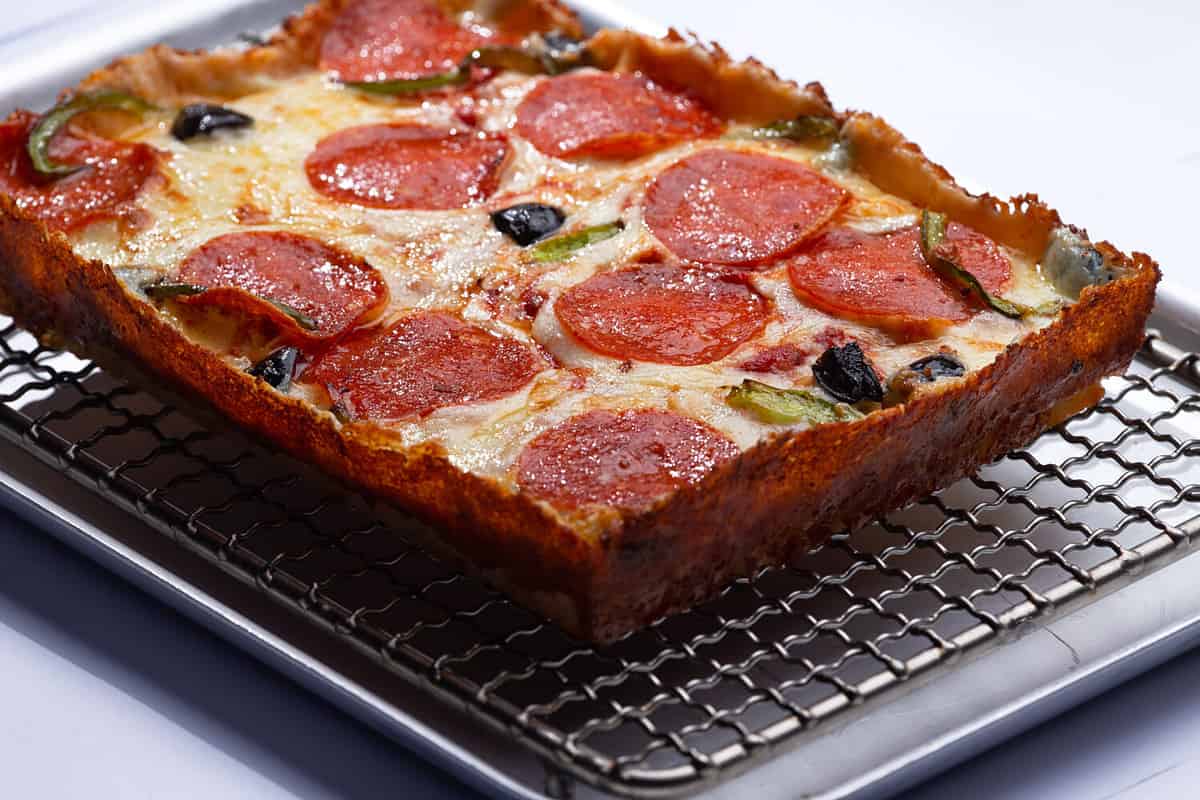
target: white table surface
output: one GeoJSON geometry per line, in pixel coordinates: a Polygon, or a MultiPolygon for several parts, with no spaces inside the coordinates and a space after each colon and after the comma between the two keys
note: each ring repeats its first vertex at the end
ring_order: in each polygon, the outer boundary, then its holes
{"type": "MultiPolygon", "coordinates": [[[[735,56],[754,54],[791,78],[822,80],[837,104],[880,112],[971,186],[1006,195],[1035,189],[1065,215],[1124,248],[1149,250],[1162,263],[1168,282],[1200,294],[1200,276],[1191,264],[1197,202],[1188,188],[1200,180],[1200,108],[1194,85],[1200,74],[1200,5],[1189,3],[1008,2],[989,5],[938,0],[921,3],[798,3],[764,0],[630,0],[629,7],[720,40],[735,56]]],[[[6,797],[194,798],[393,797],[475,798],[473,793],[7,513],[0,512],[0,766],[6,797]]],[[[1194,796],[1200,770],[1200,651],[1193,651],[915,790],[909,798],[1137,798],[1194,796]]],[[[44,0],[39,4],[0,2],[0,51],[17,48],[63,13],[98,4],[84,0],[44,0]]]]}

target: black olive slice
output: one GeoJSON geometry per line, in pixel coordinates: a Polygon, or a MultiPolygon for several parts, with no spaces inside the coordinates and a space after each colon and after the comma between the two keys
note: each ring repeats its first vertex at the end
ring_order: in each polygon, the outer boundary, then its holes
{"type": "Polygon", "coordinates": [[[277,349],[247,370],[248,374],[261,379],[282,393],[287,393],[290,387],[292,377],[299,352],[297,348],[288,346],[277,349]]]}
{"type": "Polygon", "coordinates": [[[198,103],[186,106],[180,110],[172,125],[171,132],[176,139],[184,141],[202,134],[210,134],[215,130],[229,128],[233,129],[247,127],[253,125],[254,121],[250,116],[234,110],[211,104],[198,103]]]}
{"type": "Polygon", "coordinates": [[[922,384],[929,384],[944,378],[955,378],[963,376],[966,372],[966,368],[958,358],[948,352],[941,352],[921,358],[896,372],[888,382],[888,389],[883,404],[887,407],[909,402],[922,384]]]}
{"type": "Polygon", "coordinates": [[[528,246],[556,231],[565,221],[566,215],[560,210],[551,206],[535,203],[522,203],[491,213],[491,219],[495,228],[523,247],[528,246]]]}
{"type": "Polygon", "coordinates": [[[944,377],[960,377],[966,373],[965,367],[957,358],[947,353],[937,353],[918,360],[909,365],[908,369],[912,371],[921,383],[930,383],[944,377]]]}
{"type": "Polygon", "coordinates": [[[877,376],[857,342],[851,342],[841,347],[830,347],[814,362],[812,370],[818,384],[831,395],[840,401],[853,404],[864,400],[878,402],[883,400],[883,389],[877,376]]]}

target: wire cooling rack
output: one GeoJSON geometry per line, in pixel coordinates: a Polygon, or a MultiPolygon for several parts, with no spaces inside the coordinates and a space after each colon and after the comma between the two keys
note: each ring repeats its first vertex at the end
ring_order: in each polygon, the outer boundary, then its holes
{"type": "Polygon", "coordinates": [[[1138,572],[1148,561],[1182,551],[1200,527],[1200,358],[1151,333],[1128,375],[1108,380],[1106,401],[971,477],[853,533],[839,535],[798,562],[733,583],[715,600],[600,649],[582,644],[479,582],[434,559],[412,543],[430,535],[401,513],[351,492],[292,459],[272,453],[196,409],[144,391],[69,353],[41,347],[27,332],[0,321],[0,430],[14,442],[304,615],[382,657],[388,668],[513,736],[562,771],[612,793],[631,796],[683,795],[731,776],[842,712],[1083,595],[1138,572]]]}

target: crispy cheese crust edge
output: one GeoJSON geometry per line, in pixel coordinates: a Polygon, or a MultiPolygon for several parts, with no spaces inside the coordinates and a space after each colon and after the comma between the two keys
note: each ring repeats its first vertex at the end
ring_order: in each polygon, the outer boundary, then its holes
{"type": "MultiPolygon", "coordinates": [[[[0,275],[0,304],[32,332],[70,342],[86,351],[131,356],[171,382],[204,397],[225,415],[303,460],[397,502],[436,528],[423,544],[455,560],[582,639],[604,642],[708,598],[731,580],[784,561],[821,541],[831,533],[917,499],[1034,438],[1071,413],[1099,400],[1099,379],[1125,369],[1141,343],[1160,270],[1146,254],[1123,255],[1107,244],[1099,245],[1108,259],[1124,267],[1120,280],[1088,289],[1049,326],[1012,344],[989,366],[920,394],[908,404],[875,412],[858,422],[833,424],[768,438],[694,485],[681,489],[641,514],[602,508],[566,515],[500,483],[458,470],[436,444],[403,448],[392,434],[368,423],[339,425],[329,413],[271,389],[192,341],[116,278],[108,265],[76,256],[65,236],[22,213],[8,197],[0,196],[0,250],[7,261],[0,275]]],[[[720,113],[742,122],[767,121],[801,113],[836,113],[860,171],[886,190],[953,216],[1010,246],[1039,257],[1060,218],[1032,195],[1007,202],[968,194],[900,134],[869,114],[834,112],[821,86],[788,83],[755,61],[734,63],[718,48],[672,34],[657,40],[627,31],[601,31],[589,43],[601,67],[640,72],[668,84],[693,88],[720,113]]],[[[119,60],[85,79],[80,88],[121,87],[162,103],[238,97],[314,64],[321,37],[343,2],[319,2],[287,22],[267,45],[242,51],[182,52],[160,46],[119,60]]],[[[574,30],[575,20],[556,3],[514,1],[506,4],[525,26],[574,30]]]]}

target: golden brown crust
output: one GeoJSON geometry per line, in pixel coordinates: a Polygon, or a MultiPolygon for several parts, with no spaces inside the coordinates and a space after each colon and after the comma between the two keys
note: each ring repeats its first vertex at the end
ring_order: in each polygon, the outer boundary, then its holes
{"type": "Polygon", "coordinates": [[[593,619],[593,635],[603,640],[624,630],[629,616],[649,621],[670,610],[686,607],[713,593],[734,576],[747,575],[763,565],[780,563],[820,542],[820,535],[851,527],[945,485],[1013,449],[1024,446],[1065,415],[1099,399],[1094,388],[1102,377],[1124,369],[1141,342],[1159,274],[1150,258],[1136,254],[1128,278],[1100,287],[1091,287],[1050,326],[1009,347],[993,363],[940,392],[924,394],[908,404],[875,412],[858,423],[826,425],[761,443],[704,480],[673,495],[667,504],[627,524],[615,542],[605,578],[594,588],[611,618],[593,619]],[[738,520],[736,536],[727,529],[730,519],[738,520]]]}
{"type": "Polygon", "coordinates": [[[317,63],[321,39],[343,4],[343,0],[324,0],[308,7],[298,15],[288,18],[265,45],[247,48],[229,47],[205,51],[180,50],[163,45],[157,45],[139,53],[121,57],[86,77],[77,88],[83,90],[102,88],[121,89],[142,97],[151,98],[164,105],[180,105],[201,100],[219,101],[232,99],[267,87],[317,63]]]}
{"type": "Polygon", "coordinates": [[[704,101],[717,115],[730,120],[749,123],[764,122],[804,115],[832,115],[834,111],[820,85],[815,83],[802,87],[778,77],[773,71],[756,61],[735,62],[716,44],[706,44],[687,38],[672,30],[662,40],[624,30],[605,29],[596,33],[586,44],[599,68],[623,72],[641,72],[657,82],[676,88],[684,88],[704,101]]]}
{"type": "MultiPolygon", "coordinates": [[[[0,303],[35,333],[58,335],[87,347],[126,353],[210,401],[230,418],[336,475],[393,499],[440,529],[432,543],[581,638],[605,641],[708,596],[732,579],[786,559],[833,531],[913,500],[1015,447],[1023,446],[1074,406],[1096,401],[1095,386],[1102,377],[1125,368],[1140,343],[1159,275],[1156,265],[1141,253],[1128,259],[1104,244],[1105,257],[1123,267],[1121,280],[1086,291],[1049,326],[1006,349],[991,365],[899,407],[873,413],[860,422],[823,426],[766,440],[705,478],[638,515],[606,509],[568,520],[526,496],[454,467],[436,444],[404,448],[386,431],[368,424],[341,425],[328,413],[274,391],[196,344],[121,283],[107,265],[78,258],[65,237],[22,213],[8,197],[0,197],[0,246],[8,266],[0,276],[0,303]]],[[[166,102],[237,95],[314,62],[319,39],[340,4],[326,1],[296,17],[265,47],[200,55],[158,48],[118,61],[90,77],[83,86],[120,86],[166,102]]],[[[821,88],[786,83],[758,64],[735,64],[717,48],[701,48],[674,34],[663,41],[609,30],[590,40],[602,66],[645,72],[659,81],[690,87],[728,116],[752,122],[804,113],[833,113],[821,88]]],[[[951,214],[1012,247],[1040,256],[1057,214],[1028,197],[1009,204],[969,195],[916,148],[875,117],[855,113],[842,118],[858,164],[880,187],[951,214]]],[[[556,3],[539,3],[547,15],[562,12],[556,3]]]]}
{"type": "Polygon", "coordinates": [[[1048,244],[1051,232],[1062,224],[1059,214],[1042,203],[1036,195],[1028,194],[1006,201],[987,195],[971,195],[961,188],[944,168],[928,159],[919,147],[879,118],[865,112],[856,112],[848,116],[842,127],[842,135],[852,152],[856,170],[886,192],[906,198],[915,205],[944,213],[1004,244],[1039,260],[1048,244]]]}
{"type": "MultiPolygon", "coordinates": [[[[320,0],[284,21],[278,31],[263,45],[246,48],[230,47],[206,51],[189,51],[158,45],[140,53],[122,57],[89,75],[77,88],[81,90],[108,88],[122,89],[142,97],[154,98],[163,105],[176,106],[203,100],[216,101],[229,100],[270,87],[272,83],[317,66],[322,38],[348,0],[320,0]]],[[[577,18],[557,0],[440,0],[440,4],[450,12],[461,13],[474,10],[489,19],[501,20],[506,32],[518,36],[538,31],[558,30],[573,36],[582,34],[577,18]]]]}
{"type": "Polygon", "coordinates": [[[262,382],[228,365],[213,352],[192,342],[147,303],[128,291],[104,263],[79,259],[63,236],[22,215],[9,197],[0,195],[0,247],[9,265],[0,278],[0,305],[37,335],[50,333],[90,350],[113,351],[131,355],[167,379],[204,397],[226,416],[338,476],[386,495],[448,532],[453,550],[461,537],[470,560],[478,569],[504,569],[519,586],[526,581],[544,593],[569,592],[586,582],[594,569],[590,543],[548,516],[541,505],[479,477],[454,469],[437,446],[398,448],[386,432],[368,424],[340,425],[332,415],[300,400],[280,394],[262,382]]]}

